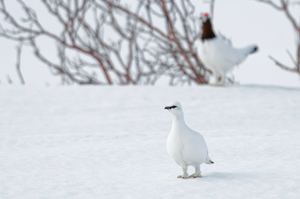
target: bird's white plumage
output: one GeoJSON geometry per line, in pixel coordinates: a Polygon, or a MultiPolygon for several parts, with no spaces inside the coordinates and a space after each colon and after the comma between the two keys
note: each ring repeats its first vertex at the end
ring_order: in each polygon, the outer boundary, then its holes
{"type": "Polygon", "coordinates": [[[185,123],[182,108],[179,103],[176,103],[172,106],[176,106],[178,108],[170,109],[169,110],[172,114],[172,127],[167,139],[167,151],[170,156],[174,159],[177,164],[183,168],[184,173],[182,177],[187,177],[186,170],[188,166],[194,166],[196,171],[191,177],[200,177],[200,164],[205,163],[212,163],[208,155],[208,151],[206,143],[202,135],[199,133],[189,128],[185,123]]]}
{"type": "Polygon", "coordinates": [[[199,45],[198,52],[204,65],[213,72],[213,74],[216,78],[220,77],[224,80],[227,74],[232,71],[234,67],[238,65],[246,59],[248,55],[255,51],[256,45],[250,45],[246,47],[242,48],[235,48],[232,44],[230,40],[226,38],[222,35],[217,35],[215,38],[207,40],[202,41],[199,45]]]}
{"type": "Polygon", "coordinates": [[[167,150],[170,156],[175,160],[177,164],[182,165],[198,165],[207,161],[208,155],[207,147],[204,139],[201,134],[192,130],[188,127],[186,125],[183,120],[175,120],[173,122],[171,130],[167,140],[167,150]]]}

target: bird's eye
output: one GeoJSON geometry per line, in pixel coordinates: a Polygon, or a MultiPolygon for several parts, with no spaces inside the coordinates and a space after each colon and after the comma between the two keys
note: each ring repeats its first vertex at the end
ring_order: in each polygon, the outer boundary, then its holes
{"type": "Polygon", "coordinates": [[[174,105],[169,108],[173,109],[178,107],[174,105]]]}

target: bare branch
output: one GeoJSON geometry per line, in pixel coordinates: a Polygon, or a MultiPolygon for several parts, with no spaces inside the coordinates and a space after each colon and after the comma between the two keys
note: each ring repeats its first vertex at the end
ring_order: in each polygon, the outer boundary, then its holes
{"type": "Polygon", "coordinates": [[[22,52],[23,42],[20,42],[16,48],[17,54],[16,61],[17,59],[16,64],[16,68],[19,79],[21,83],[22,84],[23,84],[24,86],[25,82],[21,69],[21,58],[22,52]]]}
{"type": "Polygon", "coordinates": [[[24,0],[16,0],[22,10],[21,17],[17,16],[6,4],[9,0],[0,0],[0,16],[6,20],[0,26],[0,36],[19,42],[17,68],[20,70],[22,45],[25,41],[33,51],[35,56],[48,67],[53,74],[61,78],[64,85],[72,83],[81,84],[153,84],[163,77],[168,77],[174,82],[205,84],[207,80],[208,71],[202,64],[195,47],[195,42],[198,38],[199,32],[194,6],[191,0],[170,1],[166,0],[150,0],[140,1],[130,6],[120,1],[104,0],[77,0],[73,1],[67,0],[56,1],[50,0],[41,0],[41,4],[45,9],[49,18],[57,23],[57,30],[51,30],[44,21],[39,18],[38,10],[34,10],[30,3],[24,0]],[[46,53],[40,38],[56,44],[57,59],[53,59],[46,53]]]}
{"type": "Polygon", "coordinates": [[[290,23],[296,34],[297,40],[296,54],[295,59],[290,52],[291,51],[287,51],[288,54],[293,64],[292,68],[280,62],[271,56],[268,57],[276,64],[276,65],[285,70],[291,72],[296,73],[300,75],[300,25],[298,21],[297,23],[296,16],[293,16],[290,10],[291,5],[296,5],[300,3],[300,1],[281,0],[276,4],[274,1],[270,0],[256,0],[256,1],[267,4],[284,14],[290,23]]]}
{"type": "Polygon", "coordinates": [[[271,56],[268,57],[278,66],[283,69],[287,71],[294,72],[296,72],[296,69],[289,67],[286,65],[277,60],[273,57],[271,56]]]}

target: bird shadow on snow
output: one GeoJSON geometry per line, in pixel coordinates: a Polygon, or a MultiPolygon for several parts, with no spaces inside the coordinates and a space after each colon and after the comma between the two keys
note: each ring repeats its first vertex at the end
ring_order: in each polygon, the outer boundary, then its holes
{"type": "Polygon", "coordinates": [[[201,180],[209,181],[212,180],[227,180],[225,181],[232,180],[237,180],[254,179],[258,176],[257,175],[256,173],[246,172],[210,172],[212,173],[208,173],[201,178],[201,180]]]}

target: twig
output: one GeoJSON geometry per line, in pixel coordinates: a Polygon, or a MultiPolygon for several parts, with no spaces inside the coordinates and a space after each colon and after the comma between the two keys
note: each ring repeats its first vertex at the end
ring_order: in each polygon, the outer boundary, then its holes
{"type": "Polygon", "coordinates": [[[23,42],[20,42],[16,48],[17,53],[16,60],[16,70],[21,84],[24,85],[25,85],[25,81],[21,70],[21,58],[22,52],[23,42]]]}

